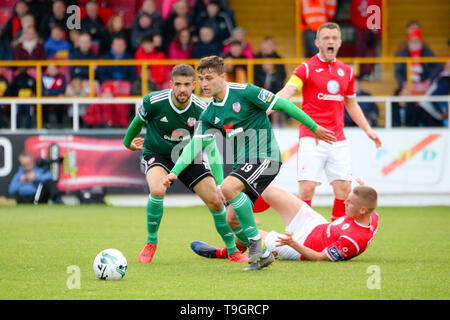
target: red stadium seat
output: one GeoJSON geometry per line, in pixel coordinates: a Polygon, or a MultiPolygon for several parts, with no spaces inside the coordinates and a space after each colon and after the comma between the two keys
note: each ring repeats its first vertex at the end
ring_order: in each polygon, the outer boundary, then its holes
{"type": "Polygon", "coordinates": [[[136,1],[134,0],[125,1],[121,0],[110,0],[109,3],[109,7],[116,13],[120,12],[118,11],[126,12],[130,12],[135,13],[136,11],[136,1]]]}
{"type": "Polygon", "coordinates": [[[10,84],[12,83],[13,75],[13,73],[11,69],[6,67],[3,67],[0,72],[0,75],[4,76],[10,84]]]}
{"type": "Polygon", "coordinates": [[[12,10],[12,9],[18,1],[19,0],[1,0],[0,3],[0,8],[9,9],[7,10],[12,10]]]}
{"type": "Polygon", "coordinates": [[[135,13],[131,12],[120,12],[120,14],[122,14],[124,20],[125,26],[125,28],[130,28],[132,27],[135,16],[135,13]]]}
{"type": "Polygon", "coordinates": [[[102,85],[102,93],[104,89],[104,88],[110,86],[114,87],[113,88],[113,92],[114,96],[129,96],[131,92],[131,84],[129,81],[121,80],[114,80],[112,81],[105,81],[102,85]]]}
{"type": "Polygon", "coordinates": [[[12,10],[10,9],[0,9],[0,27],[3,28],[6,24],[12,15],[12,10]]]}

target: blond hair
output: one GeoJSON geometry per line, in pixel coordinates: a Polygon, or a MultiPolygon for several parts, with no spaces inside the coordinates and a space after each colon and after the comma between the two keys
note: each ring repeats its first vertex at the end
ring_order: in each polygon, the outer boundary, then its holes
{"type": "Polygon", "coordinates": [[[316,39],[320,38],[319,37],[320,31],[324,29],[337,29],[341,34],[341,30],[338,24],[332,22],[329,22],[322,24],[318,29],[316,33],[316,39]]]}
{"type": "Polygon", "coordinates": [[[358,197],[361,205],[368,208],[368,211],[371,212],[377,207],[377,200],[378,196],[376,191],[374,188],[367,186],[358,186],[353,189],[353,193],[358,197]]]}

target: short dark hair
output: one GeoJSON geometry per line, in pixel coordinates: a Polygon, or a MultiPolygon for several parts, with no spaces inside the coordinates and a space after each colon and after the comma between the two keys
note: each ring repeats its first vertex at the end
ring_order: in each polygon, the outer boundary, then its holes
{"type": "Polygon", "coordinates": [[[194,81],[195,79],[195,71],[193,67],[189,65],[185,64],[178,64],[180,65],[176,65],[172,70],[171,77],[180,76],[191,77],[194,81]]]}
{"type": "Polygon", "coordinates": [[[220,75],[221,74],[225,73],[225,70],[223,58],[222,58],[218,56],[208,56],[201,59],[197,68],[197,72],[200,72],[205,69],[214,71],[220,75]]]}

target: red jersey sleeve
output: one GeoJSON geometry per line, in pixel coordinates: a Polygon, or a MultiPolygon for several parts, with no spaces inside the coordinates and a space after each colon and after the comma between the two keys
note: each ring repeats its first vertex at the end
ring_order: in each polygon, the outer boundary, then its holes
{"type": "Polygon", "coordinates": [[[347,236],[341,236],[338,240],[328,246],[324,250],[328,258],[332,261],[337,261],[351,259],[359,254],[359,249],[355,241],[347,236]]]}
{"type": "Polygon", "coordinates": [[[354,73],[352,68],[350,68],[350,78],[349,82],[345,95],[347,97],[356,97],[356,93],[354,88],[355,78],[354,73]]]}
{"type": "Polygon", "coordinates": [[[305,62],[301,64],[293,71],[293,75],[297,76],[299,78],[304,82],[306,81],[309,75],[308,65],[305,62]]]}

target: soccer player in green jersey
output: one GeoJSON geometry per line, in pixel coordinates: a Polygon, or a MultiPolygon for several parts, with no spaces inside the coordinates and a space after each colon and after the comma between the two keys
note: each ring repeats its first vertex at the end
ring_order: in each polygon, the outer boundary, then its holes
{"type": "MultiPolygon", "coordinates": [[[[192,93],[195,86],[195,71],[190,65],[177,65],[172,69],[171,89],[150,93],[144,97],[136,115],[127,130],[123,142],[126,147],[133,151],[143,151],[143,164],[150,193],[146,208],[148,237],[145,246],[141,252],[138,259],[140,263],[150,263],[155,253],[158,241],[157,233],[163,214],[163,202],[167,187],[163,187],[163,179],[172,168],[183,146],[187,143],[194,131],[194,127],[200,116],[206,106],[205,102],[192,93]],[[145,124],[146,132],[145,138],[136,138],[145,124]]],[[[185,171],[179,176],[184,185],[200,196],[207,206],[212,214],[216,229],[222,238],[228,250],[230,261],[247,262],[247,256],[243,255],[236,247],[234,235],[226,221],[226,210],[218,192],[211,192],[211,190],[216,191],[216,184],[211,171],[221,181],[223,177],[222,165],[214,165],[221,162],[214,160],[214,156],[221,156],[214,142],[208,156],[213,164],[210,171],[208,162],[204,162],[200,154],[193,163],[189,163],[185,171]]]]}
{"type": "Polygon", "coordinates": [[[198,77],[201,88],[205,94],[212,97],[208,106],[201,116],[193,138],[188,146],[184,150],[171,172],[163,181],[166,188],[181,175],[184,169],[209,141],[215,144],[214,139],[214,133],[218,130],[221,134],[229,139],[233,155],[233,171],[221,182],[219,178],[216,181],[226,201],[230,203],[236,214],[240,225],[239,229],[233,230],[238,238],[249,248],[248,261],[250,265],[249,270],[258,270],[268,266],[274,262],[274,257],[267,249],[259,234],[252,209],[255,201],[278,174],[281,163],[281,154],[270,123],[266,113],[272,110],[282,110],[308,127],[315,135],[316,139],[322,139],[330,143],[336,141],[332,132],[316,124],[311,118],[289,101],[279,98],[269,91],[250,84],[240,84],[226,82],[223,58],[215,56],[209,56],[201,59],[197,69],[198,77]]]}

